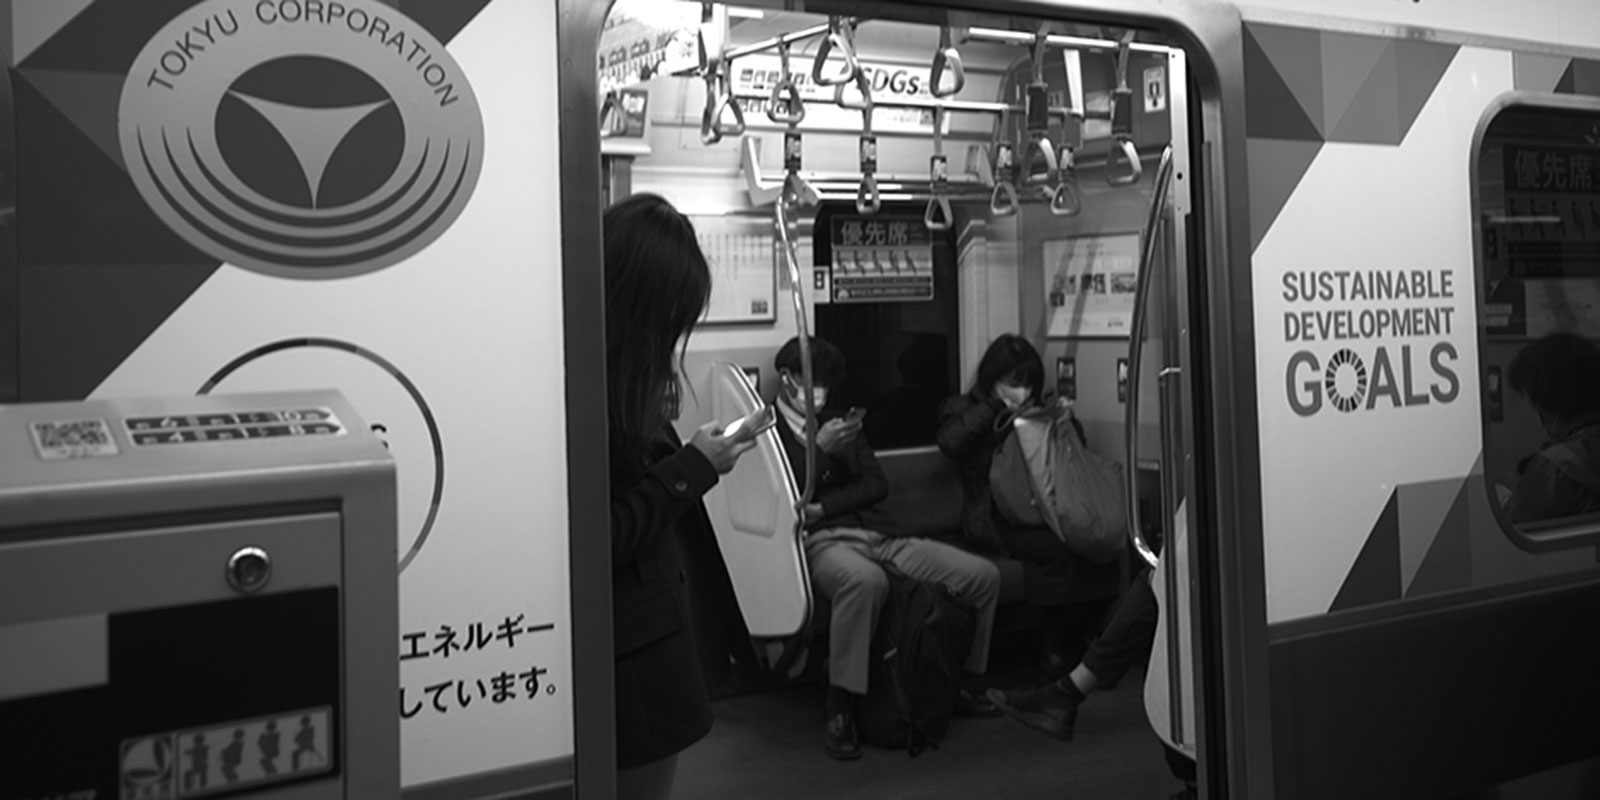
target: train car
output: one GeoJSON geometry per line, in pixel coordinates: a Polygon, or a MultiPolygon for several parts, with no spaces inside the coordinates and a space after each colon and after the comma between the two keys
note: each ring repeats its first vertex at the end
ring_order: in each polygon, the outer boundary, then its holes
{"type": "MultiPolygon", "coordinates": [[[[838,344],[851,365],[830,410],[855,407],[892,487],[888,507],[909,533],[959,542],[961,495],[955,468],[934,444],[940,403],[969,389],[982,351],[999,334],[1022,334],[1043,354],[1048,396],[1070,401],[1092,451],[1122,466],[1129,543],[1091,609],[1150,579],[1161,613],[1150,656],[1066,745],[1004,720],[962,721],[942,748],[915,759],[873,750],[871,775],[821,755],[814,652],[824,640],[795,524],[799,482],[770,438],[706,499],[759,657],[721,697],[712,735],[683,754],[676,796],[1110,797],[1301,798],[1584,798],[1600,796],[1599,517],[1522,506],[1530,457],[1579,428],[1530,404],[1523,352],[1559,333],[1600,341],[1600,5],[1590,0],[1347,0],[1005,0],[672,2],[668,0],[208,0],[0,2],[6,72],[0,124],[0,404],[336,388],[390,451],[397,474],[399,777],[405,797],[613,797],[616,791],[607,482],[601,212],[637,191],[661,194],[691,218],[713,268],[712,302],[683,353],[682,433],[776,397],[775,350],[805,332],[838,344]],[[1162,746],[1193,766],[1192,788],[1167,773],[1162,746]]],[[[199,765],[122,754],[106,769],[126,795],[199,765]]],[[[28,784],[0,770],[0,798],[58,796],[84,787],[28,784]]],[[[0,724],[24,736],[30,720],[5,717],[20,692],[0,676],[0,724]]],[[[227,723],[201,709],[169,728],[227,723]]],[[[1002,582],[1014,588],[1022,567],[999,557],[1002,582]]],[[[998,682],[1033,675],[1029,652],[998,682]]]]}

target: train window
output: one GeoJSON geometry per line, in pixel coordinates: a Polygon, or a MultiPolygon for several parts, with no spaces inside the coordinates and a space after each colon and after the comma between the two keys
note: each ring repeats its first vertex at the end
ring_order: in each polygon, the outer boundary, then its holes
{"type": "Polygon", "coordinates": [[[1482,128],[1476,158],[1477,267],[1481,290],[1481,346],[1485,477],[1502,516],[1521,545],[1533,550],[1567,547],[1600,539],[1600,319],[1600,101],[1565,98],[1518,98],[1503,106],[1482,128]]]}

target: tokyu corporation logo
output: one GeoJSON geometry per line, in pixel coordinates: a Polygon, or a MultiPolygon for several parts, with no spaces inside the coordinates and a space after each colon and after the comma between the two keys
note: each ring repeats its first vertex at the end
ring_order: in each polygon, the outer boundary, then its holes
{"type": "Polygon", "coordinates": [[[396,9],[368,0],[205,0],[174,19],[150,40],[133,64],[120,98],[119,123],[123,159],[143,198],[171,229],[202,251],[239,266],[285,277],[338,277],[378,270],[417,252],[448,228],[467,203],[480,172],[483,144],[482,116],[465,75],[439,42],[396,9]]]}

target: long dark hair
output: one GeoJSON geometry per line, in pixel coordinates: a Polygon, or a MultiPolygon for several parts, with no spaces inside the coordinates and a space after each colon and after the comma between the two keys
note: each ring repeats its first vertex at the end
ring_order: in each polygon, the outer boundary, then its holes
{"type": "Polygon", "coordinates": [[[691,223],[665,199],[653,194],[636,194],[611,206],[603,216],[604,238],[609,444],[613,458],[636,457],[668,422],[678,392],[680,349],[707,307],[711,285],[710,271],[691,223]]]}
{"type": "Polygon", "coordinates": [[[1030,399],[1036,403],[1040,402],[1044,376],[1042,358],[1032,344],[1023,336],[1008,333],[997,337],[986,350],[978,366],[977,375],[972,391],[974,395],[985,398],[992,395],[995,384],[1007,378],[1016,378],[1030,387],[1030,399]]]}

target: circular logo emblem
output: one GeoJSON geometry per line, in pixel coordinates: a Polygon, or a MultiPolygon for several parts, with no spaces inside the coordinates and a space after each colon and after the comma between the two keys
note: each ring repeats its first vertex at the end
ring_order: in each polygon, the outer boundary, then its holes
{"type": "Polygon", "coordinates": [[[205,0],[176,17],[149,41],[132,66],[120,99],[119,128],[123,159],[141,195],[164,222],[198,249],[235,265],[275,275],[298,278],[342,277],[381,269],[419,251],[449,227],[469,200],[480,172],[483,144],[482,116],[466,76],[438,40],[396,9],[370,0],[205,0]]]}
{"type": "Polygon", "coordinates": [[[1324,375],[1324,387],[1331,404],[1341,412],[1350,412],[1359,407],[1366,395],[1369,380],[1367,368],[1359,356],[1349,349],[1341,349],[1331,358],[1326,367],[1324,375]]]}

